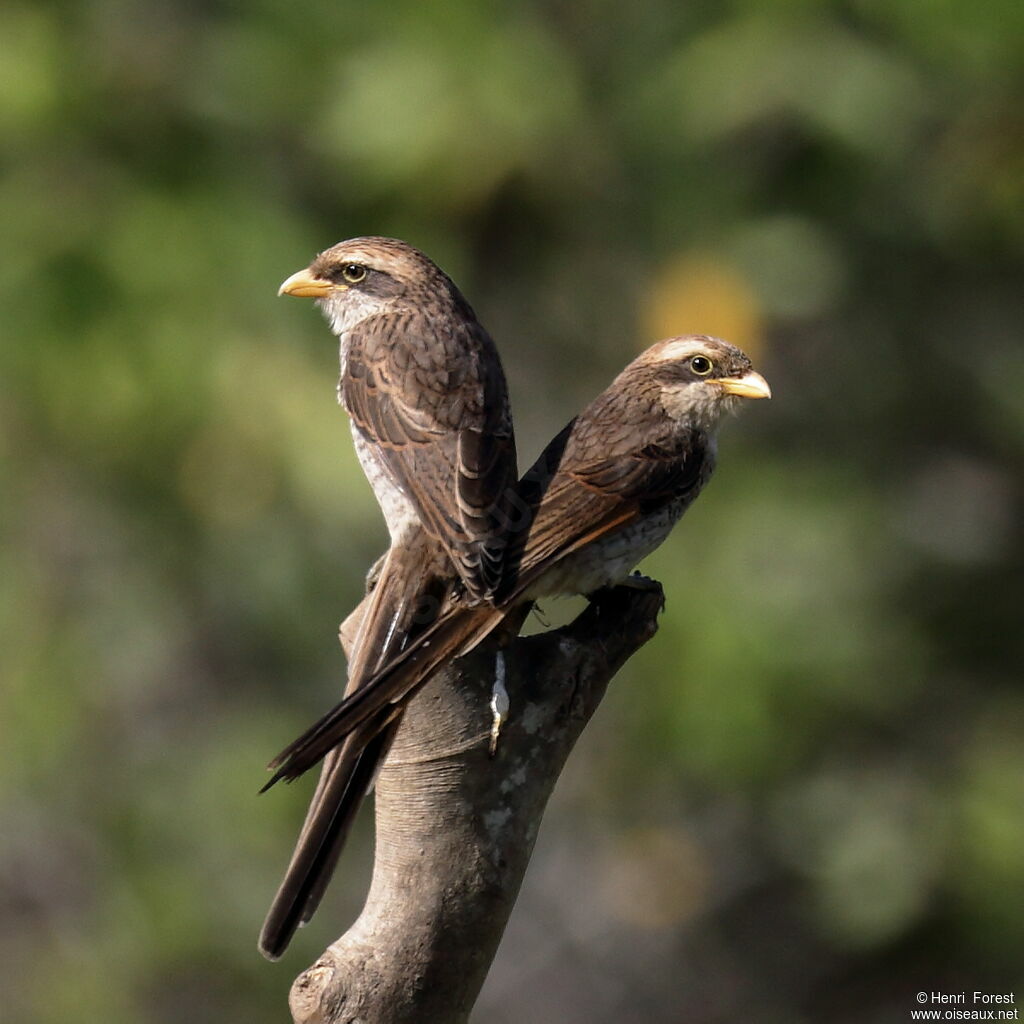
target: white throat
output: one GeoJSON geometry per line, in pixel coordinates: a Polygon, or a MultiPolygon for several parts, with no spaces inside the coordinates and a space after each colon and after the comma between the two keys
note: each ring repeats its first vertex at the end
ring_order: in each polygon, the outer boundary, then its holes
{"type": "Polygon", "coordinates": [[[348,289],[335,296],[319,299],[317,303],[335,335],[341,337],[364,321],[384,311],[384,303],[378,298],[353,289],[348,289]]]}
{"type": "Polygon", "coordinates": [[[723,395],[714,383],[690,383],[664,386],[661,391],[661,402],[667,414],[677,422],[687,422],[709,433],[713,433],[717,426],[723,413],[730,410],[739,402],[731,396],[723,395]]]}

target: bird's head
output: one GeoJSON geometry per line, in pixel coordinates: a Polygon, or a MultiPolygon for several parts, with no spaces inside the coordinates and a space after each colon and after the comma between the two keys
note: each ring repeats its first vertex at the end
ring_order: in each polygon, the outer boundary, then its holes
{"type": "Polygon", "coordinates": [[[280,287],[278,294],[316,299],[336,334],[341,334],[367,318],[411,305],[421,309],[430,302],[437,303],[459,295],[450,279],[423,253],[400,240],[378,237],[362,237],[344,241],[320,253],[308,267],[290,276],[280,287]]]}
{"type": "Polygon", "coordinates": [[[684,336],[663,340],[650,347],[635,360],[630,369],[653,380],[658,399],[667,413],[677,421],[687,421],[699,426],[712,427],[723,413],[735,407],[740,399],[771,398],[771,391],[766,379],[753,369],[750,359],[738,348],[720,339],[706,336],[684,336]]]}

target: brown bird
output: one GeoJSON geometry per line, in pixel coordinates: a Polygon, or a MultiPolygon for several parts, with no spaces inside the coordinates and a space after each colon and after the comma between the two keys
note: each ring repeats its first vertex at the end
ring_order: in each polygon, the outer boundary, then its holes
{"type": "MultiPolygon", "coordinates": [[[[375,569],[374,587],[352,643],[346,694],[353,694],[373,672],[402,650],[416,631],[432,619],[437,585],[417,554],[426,545],[434,554],[437,576],[468,608],[492,600],[502,581],[508,526],[515,521],[516,454],[506,384],[496,347],[455,285],[427,256],[402,241],[366,236],[337,244],[282,284],[279,294],[315,298],[340,342],[339,400],[350,416],[357,455],[385,516],[392,546],[375,569]]],[[[399,720],[397,714],[364,737],[356,736],[329,754],[293,855],[260,935],[260,949],[270,960],[281,956],[297,926],[309,919],[321,899],[357,811],[389,748],[399,720]]]]}
{"type": "MultiPolygon", "coordinates": [[[[722,413],[742,398],[769,398],[771,390],[743,352],[722,340],[701,336],[667,339],[648,349],[550,443],[520,484],[520,497],[532,511],[528,528],[512,536],[506,556],[507,577],[492,606],[468,606],[453,587],[445,596],[438,614],[403,651],[278,756],[270,767],[277,769],[272,781],[297,778],[341,741],[371,742],[439,666],[475,647],[514,610],[526,602],[560,594],[587,594],[626,580],[636,564],[660,544],[699,493],[715,468],[716,427],[722,413]]],[[[438,552],[424,540],[423,562],[437,564],[438,552]]]]}
{"type": "Polygon", "coordinates": [[[286,279],[278,294],[315,298],[341,344],[338,398],[351,417],[356,452],[384,513],[393,544],[408,531],[424,527],[448,553],[471,599],[492,596],[500,581],[506,517],[502,503],[513,491],[517,476],[513,430],[505,380],[496,347],[453,282],[425,254],[398,240],[367,236],[342,242],[318,255],[308,267],[286,279]]]}

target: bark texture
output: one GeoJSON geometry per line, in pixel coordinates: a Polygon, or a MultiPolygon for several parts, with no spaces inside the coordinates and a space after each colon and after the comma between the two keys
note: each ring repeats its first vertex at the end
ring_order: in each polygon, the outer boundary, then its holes
{"type": "Polygon", "coordinates": [[[571,750],[618,668],[654,634],[664,596],[655,584],[648,590],[620,587],[601,593],[571,624],[559,630],[477,650],[436,675],[411,704],[376,785],[376,854],[371,886],[364,909],[353,925],[293,985],[289,1004],[296,1024],[465,1024],[499,945],[529,861],[546,802],[571,750]],[[493,758],[490,754],[492,692],[496,675],[503,676],[511,704],[493,758]]]}

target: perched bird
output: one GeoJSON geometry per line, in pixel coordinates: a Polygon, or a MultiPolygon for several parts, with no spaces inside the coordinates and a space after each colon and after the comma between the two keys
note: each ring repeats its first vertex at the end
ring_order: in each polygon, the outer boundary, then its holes
{"type": "MultiPolygon", "coordinates": [[[[503,370],[494,344],[451,279],[425,255],[403,241],[366,236],[346,241],[326,250],[281,285],[279,294],[315,298],[340,342],[339,400],[350,416],[356,452],[386,520],[392,546],[375,568],[373,587],[351,645],[346,695],[355,693],[372,674],[402,650],[421,625],[432,620],[436,582],[418,555],[425,544],[434,553],[435,575],[469,607],[487,606],[501,585],[508,529],[516,517],[517,466],[512,422],[503,370]]],[[[267,958],[278,959],[298,925],[309,919],[321,899],[357,811],[385,757],[398,724],[398,715],[387,723],[338,747],[327,758],[291,861],[263,926],[258,946],[267,958]]]]}
{"type": "Polygon", "coordinates": [[[377,237],[347,240],[319,254],[308,267],[286,279],[278,294],[315,298],[340,342],[339,400],[350,416],[357,455],[380,504],[394,545],[408,531],[424,527],[448,553],[471,599],[489,598],[499,584],[507,518],[503,502],[513,491],[517,476],[513,430],[505,378],[495,346],[452,280],[425,255],[402,241],[377,237]]]}
{"type": "MultiPolygon", "coordinates": [[[[707,482],[716,462],[716,426],[722,413],[743,398],[769,398],[771,389],[743,352],[723,341],[702,335],[663,340],[642,353],[581,413],[548,446],[520,484],[520,498],[531,511],[526,529],[509,535],[505,577],[492,605],[468,606],[454,587],[448,590],[436,615],[400,653],[276,758],[273,781],[296,778],[348,737],[369,742],[389,725],[422,683],[442,664],[472,649],[524,603],[559,594],[587,594],[627,580],[635,565],[661,543],[707,482]]],[[[437,549],[423,539],[422,561],[436,564],[437,549]]]]}

